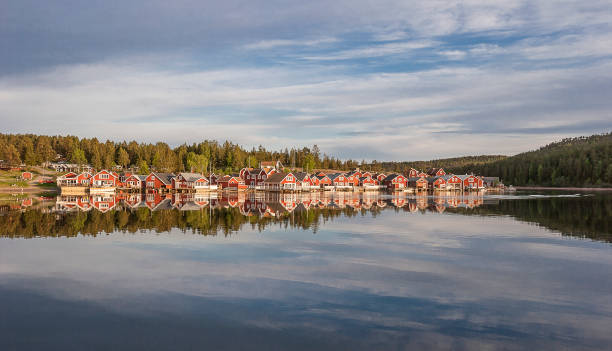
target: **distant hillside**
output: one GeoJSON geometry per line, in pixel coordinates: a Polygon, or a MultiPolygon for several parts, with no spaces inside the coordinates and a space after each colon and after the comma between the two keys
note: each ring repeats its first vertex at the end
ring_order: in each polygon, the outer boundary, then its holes
{"type": "Polygon", "coordinates": [[[585,137],[569,138],[549,144],[537,150],[523,153],[510,157],[487,163],[473,163],[458,167],[448,168],[455,173],[471,172],[491,176],[499,176],[506,184],[521,185],[564,186],[571,186],[582,187],[589,186],[608,187],[612,186],[612,133],[585,137]]]}
{"type": "Polygon", "coordinates": [[[485,164],[505,159],[507,158],[507,156],[501,155],[482,155],[478,156],[469,156],[423,161],[399,162],[376,162],[362,166],[363,169],[371,169],[375,171],[392,172],[404,172],[410,168],[414,168],[418,170],[426,170],[430,168],[439,167],[446,169],[459,169],[471,165],[478,165],[485,164]]]}

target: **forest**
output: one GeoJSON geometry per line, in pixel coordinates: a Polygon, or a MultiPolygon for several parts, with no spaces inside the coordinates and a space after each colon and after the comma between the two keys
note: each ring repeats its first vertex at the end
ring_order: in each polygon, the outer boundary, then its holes
{"type": "Polygon", "coordinates": [[[495,155],[468,156],[426,161],[390,162],[344,160],[322,153],[318,146],[271,151],[262,146],[248,150],[234,143],[206,140],[200,143],[184,144],[173,148],[164,142],[152,143],[100,141],[95,138],[79,138],[75,136],[50,136],[27,134],[0,134],[0,160],[12,165],[37,165],[47,161],[63,160],[78,164],[91,164],[95,169],[110,168],[116,165],[126,168],[137,168],[139,172],[145,174],[152,170],[169,172],[186,171],[204,172],[208,170],[228,174],[247,166],[257,167],[260,161],[280,160],[285,166],[294,169],[298,167],[310,171],[314,169],[350,170],[359,167],[373,171],[392,172],[405,172],[410,168],[425,170],[432,167],[439,167],[456,174],[473,173],[488,176],[499,176],[505,184],[520,185],[596,187],[612,187],[612,133],[584,137],[568,138],[542,147],[538,149],[513,156],[495,155]]]}
{"type": "Polygon", "coordinates": [[[31,166],[51,161],[62,160],[77,164],[89,164],[96,169],[109,169],[116,165],[126,168],[138,168],[140,173],[145,174],[152,170],[163,172],[192,171],[203,172],[210,170],[227,174],[238,171],[245,166],[257,167],[260,161],[273,161],[280,160],[283,165],[292,168],[298,167],[309,170],[317,168],[347,170],[357,167],[360,163],[353,160],[342,160],[322,153],[317,146],[270,151],[261,146],[247,150],[238,145],[228,141],[221,143],[209,140],[198,143],[184,144],[173,148],[164,142],[152,143],[99,141],[95,138],[79,138],[75,136],[51,136],[28,134],[0,134],[0,159],[11,165],[25,164],[31,166]]]}
{"type": "Polygon", "coordinates": [[[506,184],[521,185],[532,185],[562,187],[566,186],[581,187],[612,187],[612,133],[584,137],[568,138],[542,147],[536,150],[490,162],[469,164],[459,167],[448,167],[456,174],[472,172],[489,176],[499,176],[506,184]]]}

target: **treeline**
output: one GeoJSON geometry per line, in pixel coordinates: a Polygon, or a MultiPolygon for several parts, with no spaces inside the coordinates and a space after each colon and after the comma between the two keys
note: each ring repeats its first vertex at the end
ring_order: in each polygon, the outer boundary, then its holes
{"type": "Polygon", "coordinates": [[[318,146],[271,151],[261,146],[247,150],[240,146],[228,141],[221,143],[209,140],[198,143],[184,144],[173,148],[164,142],[152,143],[100,141],[95,138],[79,138],[75,136],[51,136],[28,134],[0,134],[0,159],[10,165],[18,165],[23,163],[30,166],[39,165],[45,162],[63,160],[77,164],[89,164],[96,169],[111,168],[117,165],[125,168],[138,167],[142,173],[147,173],[151,170],[168,172],[187,171],[205,171],[209,169],[226,173],[235,172],[246,166],[258,167],[260,161],[280,161],[287,167],[294,168],[298,167],[310,170],[317,168],[348,170],[358,166],[359,162],[352,160],[343,160],[321,153],[318,146]]]}
{"type": "Polygon", "coordinates": [[[501,155],[482,155],[478,156],[467,156],[432,160],[426,161],[386,162],[378,162],[375,160],[368,164],[363,165],[364,169],[383,172],[405,172],[411,168],[425,171],[430,168],[458,169],[470,165],[478,165],[498,161],[507,158],[507,156],[501,155]]]}
{"type": "Polygon", "coordinates": [[[612,133],[585,137],[569,138],[544,146],[537,150],[523,153],[510,157],[492,162],[468,165],[450,169],[456,173],[464,173],[470,171],[489,176],[499,176],[506,184],[521,185],[538,185],[543,186],[608,187],[612,186],[612,133]]]}

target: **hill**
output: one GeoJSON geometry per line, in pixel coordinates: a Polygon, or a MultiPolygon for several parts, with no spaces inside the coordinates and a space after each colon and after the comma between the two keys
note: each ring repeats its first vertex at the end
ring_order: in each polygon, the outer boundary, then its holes
{"type": "Polygon", "coordinates": [[[536,150],[519,154],[492,162],[467,164],[459,167],[448,167],[455,173],[461,173],[472,172],[489,176],[499,176],[506,184],[520,185],[563,186],[588,187],[592,186],[601,187],[612,187],[612,133],[583,137],[569,138],[546,145],[536,150]]]}
{"type": "Polygon", "coordinates": [[[478,156],[467,156],[432,160],[426,161],[413,161],[395,162],[391,161],[387,162],[375,162],[360,166],[364,169],[370,169],[374,171],[391,172],[406,172],[408,169],[413,168],[420,170],[426,170],[430,168],[458,169],[470,165],[477,165],[489,163],[505,159],[508,156],[500,155],[482,155],[478,156]]]}

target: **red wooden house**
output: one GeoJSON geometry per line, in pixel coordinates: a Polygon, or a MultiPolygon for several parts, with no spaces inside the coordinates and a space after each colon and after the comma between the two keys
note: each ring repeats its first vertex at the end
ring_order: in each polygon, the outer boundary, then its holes
{"type": "Polygon", "coordinates": [[[332,186],[332,181],[330,177],[328,175],[324,174],[317,174],[316,179],[317,177],[318,181],[317,183],[319,187],[323,188],[327,188],[332,186]]]}
{"type": "Polygon", "coordinates": [[[378,180],[379,184],[383,184],[382,183],[387,176],[383,173],[379,173],[377,174],[376,174],[375,178],[378,180]]]}
{"type": "Polygon", "coordinates": [[[428,182],[428,187],[429,189],[438,190],[442,190],[446,189],[446,180],[441,176],[433,176],[435,177],[430,177],[426,178],[428,182]]]}
{"type": "Polygon", "coordinates": [[[244,180],[237,175],[226,175],[217,180],[220,189],[237,190],[242,190],[247,189],[247,185],[245,184],[244,180]]]}
{"type": "Polygon", "coordinates": [[[265,180],[263,186],[265,190],[278,191],[288,190],[289,191],[296,190],[297,185],[296,184],[296,179],[292,172],[287,173],[275,173],[265,180]]]}
{"type": "Polygon", "coordinates": [[[427,172],[427,174],[431,177],[442,176],[446,175],[446,172],[441,168],[430,168],[427,172]]]}
{"type": "Polygon", "coordinates": [[[455,175],[445,175],[440,178],[443,178],[446,182],[446,190],[455,190],[459,191],[462,190],[462,182],[461,178],[455,175]]]}
{"type": "Polygon", "coordinates": [[[203,189],[209,188],[209,180],[204,176],[200,174],[196,173],[189,173],[183,172],[172,178],[172,189],[190,190],[203,189]]]}
{"type": "Polygon", "coordinates": [[[123,185],[125,188],[137,190],[145,188],[146,180],[147,176],[141,175],[131,174],[124,180],[123,185]]]}
{"type": "Polygon", "coordinates": [[[259,188],[263,186],[263,183],[268,177],[277,172],[276,168],[259,168],[255,169],[242,169],[247,171],[242,172],[241,177],[244,181],[248,188],[259,188]]]}
{"type": "Polygon", "coordinates": [[[390,190],[398,190],[403,189],[407,187],[407,179],[405,176],[398,174],[392,174],[390,175],[389,175],[384,179],[382,184],[390,190]]]}
{"type": "Polygon", "coordinates": [[[408,179],[408,186],[417,190],[427,190],[428,188],[428,182],[426,178],[424,177],[414,177],[408,179]]]}
{"type": "Polygon", "coordinates": [[[97,173],[91,177],[91,183],[90,181],[91,186],[95,187],[104,188],[113,188],[117,186],[119,179],[118,174],[114,172],[106,170],[102,170],[97,173]]]}
{"type": "Polygon", "coordinates": [[[33,178],[33,173],[28,171],[25,171],[21,173],[21,179],[24,180],[32,180],[33,178]]]}
{"type": "Polygon", "coordinates": [[[171,173],[163,173],[151,172],[145,179],[145,186],[147,190],[168,190],[173,189],[172,181],[175,175],[171,173]]]}
{"type": "Polygon", "coordinates": [[[407,172],[407,177],[410,178],[414,178],[418,177],[419,171],[413,168],[409,168],[411,169],[407,172]]]}
{"type": "Polygon", "coordinates": [[[353,182],[346,176],[342,173],[333,173],[335,174],[328,175],[328,176],[332,182],[332,185],[337,189],[347,189],[352,187],[353,186],[353,182]]]}
{"type": "Polygon", "coordinates": [[[459,177],[462,181],[462,188],[464,191],[469,190],[476,190],[484,188],[484,181],[480,178],[473,175],[459,175],[456,177],[459,177]]]}
{"type": "Polygon", "coordinates": [[[366,177],[361,177],[359,180],[359,185],[365,188],[377,188],[379,184],[378,180],[375,178],[370,177],[368,176],[364,176],[366,177]]]}

